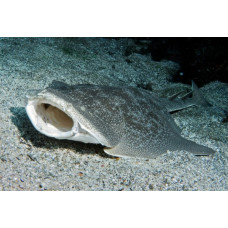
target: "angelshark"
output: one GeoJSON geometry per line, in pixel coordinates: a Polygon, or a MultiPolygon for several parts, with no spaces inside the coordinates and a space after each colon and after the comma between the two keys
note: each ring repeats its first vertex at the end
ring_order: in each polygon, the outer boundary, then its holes
{"type": "Polygon", "coordinates": [[[27,104],[26,109],[28,115],[34,127],[44,135],[58,139],[67,139],[87,143],[102,144],[106,153],[113,156],[122,157],[135,157],[154,158],[168,151],[184,150],[192,153],[196,155],[209,155],[216,152],[210,148],[200,145],[181,136],[179,127],[176,124],[171,116],[170,112],[186,108],[193,105],[208,106],[210,105],[204,98],[194,82],[192,84],[192,91],[179,99],[180,92],[169,98],[160,98],[151,92],[143,89],[132,87],[116,87],[100,85],[81,84],[72,86],[62,82],[54,81],[47,88],[30,97],[27,104]]]}

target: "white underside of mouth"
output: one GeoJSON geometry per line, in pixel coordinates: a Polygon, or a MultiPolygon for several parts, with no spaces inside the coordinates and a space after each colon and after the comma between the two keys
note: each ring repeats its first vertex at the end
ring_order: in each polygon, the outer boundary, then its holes
{"type": "Polygon", "coordinates": [[[41,98],[33,99],[29,100],[26,107],[26,111],[34,127],[40,132],[45,135],[59,139],[65,139],[83,142],[86,143],[92,143],[97,144],[101,143],[91,134],[91,132],[80,124],[75,116],[73,118],[64,107],[61,106],[61,105],[47,99],[41,98]]]}

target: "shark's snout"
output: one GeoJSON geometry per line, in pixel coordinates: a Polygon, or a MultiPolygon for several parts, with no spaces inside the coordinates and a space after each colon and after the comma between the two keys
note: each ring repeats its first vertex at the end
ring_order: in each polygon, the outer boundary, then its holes
{"type": "Polygon", "coordinates": [[[66,102],[61,102],[60,98],[57,103],[55,99],[56,98],[48,97],[37,96],[36,98],[32,98],[28,100],[28,105],[27,103],[26,110],[27,114],[31,121],[34,127],[40,132],[50,137],[54,137],[58,139],[67,139],[77,141],[81,141],[87,143],[99,143],[96,138],[79,123],[76,116],[71,117],[71,113],[75,113],[68,110],[66,102]]]}

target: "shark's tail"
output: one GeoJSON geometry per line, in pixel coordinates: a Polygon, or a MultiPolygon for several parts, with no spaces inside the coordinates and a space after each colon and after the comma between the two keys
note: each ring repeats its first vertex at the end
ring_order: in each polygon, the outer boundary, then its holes
{"type": "Polygon", "coordinates": [[[202,93],[194,82],[193,80],[192,83],[192,101],[193,101],[195,105],[199,106],[206,107],[212,106],[204,97],[202,93]]]}
{"type": "Polygon", "coordinates": [[[182,91],[168,98],[168,102],[164,101],[166,105],[167,110],[170,112],[171,112],[179,110],[192,106],[196,105],[197,106],[207,107],[212,106],[204,97],[202,93],[194,82],[192,80],[192,91],[188,92],[190,93],[185,94],[181,97],[178,96],[184,92],[182,91]]]}

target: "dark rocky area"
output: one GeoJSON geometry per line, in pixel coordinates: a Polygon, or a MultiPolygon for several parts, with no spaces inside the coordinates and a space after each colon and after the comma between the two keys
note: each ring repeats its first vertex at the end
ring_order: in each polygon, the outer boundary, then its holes
{"type": "Polygon", "coordinates": [[[130,44],[126,49],[125,56],[128,56],[135,52],[147,55],[151,55],[151,59],[154,61],[170,60],[176,62],[180,65],[180,68],[173,78],[173,82],[181,82],[186,84],[190,84],[192,79],[198,84],[196,85],[202,86],[216,80],[223,82],[228,82],[228,38],[209,38],[205,37],[201,38],[200,37],[188,38],[187,37],[171,38],[170,37],[164,38],[154,37],[156,38],[133,38],[135,46],[130,44]]]}

